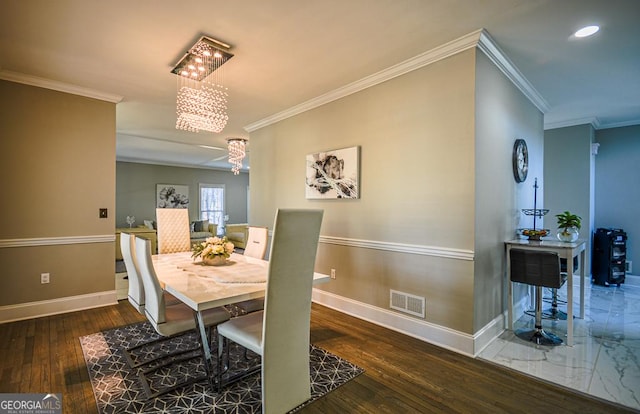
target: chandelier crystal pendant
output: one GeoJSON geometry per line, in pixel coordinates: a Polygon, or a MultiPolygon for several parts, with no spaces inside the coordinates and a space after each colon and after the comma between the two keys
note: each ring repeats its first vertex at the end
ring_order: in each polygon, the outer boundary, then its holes
{"type": "Polygon", "coordinates": [[[228,122],[227,108],[227,90],[224,86],[224,70],[221,66],[234,56],[228,52],[230,46],[206,36],[202,36],[189,50],[172,70],[177,76],[177,115],[176,128],[192,132],[207,131],[218,133],[222,131],[228,122]]]}
{"type": "Polygon", "coordinates": [[[231,169],[234,175],[238,175],[240,170],[242,167],[242,162],[245,157],[246,153],[246,146],[247,140],[240,138],[230,138],[226,141],[228,142],[229,161],[232,165],[231,169]]]}

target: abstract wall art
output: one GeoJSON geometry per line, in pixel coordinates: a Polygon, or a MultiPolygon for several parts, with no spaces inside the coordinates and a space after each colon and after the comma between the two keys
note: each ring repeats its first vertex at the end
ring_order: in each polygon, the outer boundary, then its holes
{"type": "Polygon", "coordinates": [[[333,150],[306,155],[306,190],[305,194],[307,199],[355,199],[359,198],[359,181],[360,147],[353,147],[333,150]]]}

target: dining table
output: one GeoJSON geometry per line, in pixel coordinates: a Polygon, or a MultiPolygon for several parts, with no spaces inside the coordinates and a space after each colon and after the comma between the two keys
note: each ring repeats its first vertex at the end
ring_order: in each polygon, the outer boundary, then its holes
{"type": "MultiPolygon", "coordinates": [[[[208,373],[212,372],[212,356],[202,312],[206,310],[247,300],[264,297],[268,275],[269,261],[255,258],[236,253],[232,253],[225,264],[218,266],[206,265],[201,261],[192,259],[192,252],[177,252],[179,253],[160,254],[152,256],[153,266],[159,280],[164,289],[194,311],[198,329],[200,334],[208,373]]],[[[330,282],[329,275],[315,272],[313,285],[330,282]]]]}

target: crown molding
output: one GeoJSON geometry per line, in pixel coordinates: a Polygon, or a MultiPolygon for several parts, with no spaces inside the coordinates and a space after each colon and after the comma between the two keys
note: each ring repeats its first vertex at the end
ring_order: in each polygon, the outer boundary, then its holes
{"type": "Polygon", "coordinates": [[[588,117],[569,119],[552,122],[545,122],[544,129],[547,130],[583,125],[591,125],[596,130],[625,127],[630,126],[640,125],[640,118],[617,122],[610,122],[602,121],[594,116],[592,117],[588,117]]]}
{"type": "Polygon", "coordinates": [[[640,118],[635,118],[637,119],[627,120],[628,121],[614,122],[609,123],[607,122],[601,122],[598,128],[595,129],[601,129],[618,128],[630,126],[640,125],[640,118]]]}
{"type": "Polygon", "coordinates": [[[546,101],[537,91],[507,56],[499,47],[486,30],[483,29],[480,34],[480,39],[478,43],[478,47],[507,77],[542,113],[548,112],[550,107],[546,101]]]}
{"type": "Polygon", "coordinates": [[[74,85],[38,77],[5,70],[0,70],[0,79],[4,80],[48,89],[71,94],[114,103],[118,103],[123,100],[123,96],[108,93],[94,90],[74,85]]]}
{"type": "MultiPolygon", "coordinates": [[[[133,157],[120,156],[116,155],[116,162],[123,162],[141,164],[153,165],[169,167],[187,168],[196,169],[201,169],[218,171],[227,173],[232,174],[230,168],[224,167],[214,166],[210,166],[199,164],[194,164],[171,162],[167,162],[160,160],[151,160],[133,157]]],[[[249,167],[243,167],[240,171],[240,173],[249,173],[249,167]]]]}
{"type": "Polygon", "coordinates": [[[481,29],[440,46],[359,80],[346,85],[295,106],[243,127],[247,132],[251,132],[307,111],[381,83],[451,56],[476,46],[480,37],[481,29]]]}
{"type": "Polygon", "coordinates": [[[259,129],[352,94],[436,62],[469,49],[477,47],[485,53],[488,57],[525,95],[543,113],[548,111],[549,105],[495,43],[486,30],[480,29],[466,35],[369,76],[329,92],[290,108],[245,126],[245,130],[250,133],[259,129]]]}
{"type": "Polygon", "coordinates": [[[562,120],[554,122],[545,122],[544,126],[544,130],[548,130],[581,125],[591,125],[595,129],[600,129],[601,125],[600,121],[597,117],[591,116],[593,117],[586,117],[570,119],[562,120]]]}

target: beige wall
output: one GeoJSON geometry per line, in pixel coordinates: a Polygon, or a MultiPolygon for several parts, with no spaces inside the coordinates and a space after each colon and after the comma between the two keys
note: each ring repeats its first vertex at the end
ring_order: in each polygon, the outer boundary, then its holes
{"type": "Polygon", "coordinates": [[[472,49],[259,130],[252,133],[251,186],[251,210],[257,213],[256,224],[270,225],[276,208],[283,207],[324,208],[325,212],[316,270],[325,273],[336,268],[336,279],[319,288],[334,295],[388,311],[390,288],[426,298],[426,322],[472,336],[502,315],[506,308],[504,273],[504,241],[515,237],[514,228],[530,225],[519,209],[533,207],[533,181],[536,176],[543,186],[543,115],[482,52],[472,49]],[[304,196],[305,154],[350,146],[361,146],[361,198],[357,200],[306,200],[304,196]],[[524,183],[516,185],[512,172],[512,147],[516,138],[526,138],[530,155],[530,174],[524,183]],[[374,248],[379,242],[400,243],[402,251],[387,251],[374,248]],[[445,257],[448,251],[461,251],[469,254],[461,258],[445,257]]]}
{"type": "MultiPolygon", "coordinates": [[[[557,230],[557,222],[555,215],[568,210],[582,218],[580,234],[580,239],[585,240],[585,275],[589,276],[591,272],[591,233],[597,229],[593,225],[595,195],[594,190],[594,171],[596,156],[592,155],[591,148],[596,132],[592,125],[580,125],[544,131],[544,156],[545,160],[544,174],[547,178],[547,184],[544,188],[545,200],[545,208],[549,208],[547,226],[555,237],[557,230]]],[[[608,187],[614,186],[618,179],[609,181],[608,187]]],[[[636,168],[637,157],[633,164],[636,168]]],[[[630,177],[628,182],[635,182],[630,177]]],[[[603,199],[611,200],[608,196],[603,199]]]]}
{"type": "Polygon", "coordinates": [[[537,176],[540,188],[538,194],[538,208],[544,208],[543,151],[543,115],[483,53],[477,53],[476,65],[475,156],[475,203],[476,207],[475,230],[474,296],[474,332],[478,331],[506,310],[506,293],[504,281],[504,241],[515,238],[514,228],[531,226],[530,218],[523,215],[521,208],[533,208],[534,181],[537,176]],[[529,153],[529,172],[525,181],[519,184],[515,182],[512,170],[512,152],[514,141],[519,138],[525,139],[529,153]]]}
{"type": "Polygon", "coordinates": [[[114,242],[47,245],[64,237],[78,238],[113,234],[115,203],[115,104],[102,101],[0,80],[0,174],[3,186],[3,201],[0,205],[0,241],[22,242],[38,238],[41,247],[0,247],[0,306],[106,291],[114,289],[114,242]],[[51,284],[40,285],[40,275],[43,271],[51,273],[51,284]],[[109,218],[99,219],[99,208],[108,208],[109,218]]]}
{"type": "MultiPolygon", "coordinates": [[[[271,226],[276,208],[284,207],[321,208],[325,210],[321,234],[344,239],[357,239],[372,242],[389,242],[445,249],[473,250],[474,244],[474,90],[475,50],[470,50],[251,133],[252,154],[250,179],[252,221],[259,225],[271,226]],[[357,200],[306,200],[304,185],[306,154],[351,146],[361,146],[361,198],[357,200]]],[[[399,290],[426,298],[426,321],[467,333],[473,333],[473,262],[430,255],[383,251],[365,247],[352,247],[320,243],[316,270],[327,273],[335,267],[338,277],[321,289],[377,307],[389,309],[389,289],[399,290]]]]}

